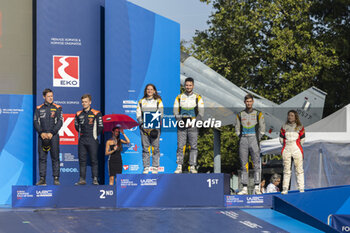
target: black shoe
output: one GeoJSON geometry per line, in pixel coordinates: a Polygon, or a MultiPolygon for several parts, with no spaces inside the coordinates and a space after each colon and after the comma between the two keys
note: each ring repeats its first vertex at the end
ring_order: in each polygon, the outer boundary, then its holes
{"type": "Polygon", "coordinates": [[[35,184],[38,186],[46,186],[46,184],[47,186],[46,181],[44,177],[40,177],[40,180],[35,184]]]}
{"type": "Polygon", "coordinates": [[[86,185],[86,180],[82,178],[80,178],[80,180],[76,183],[74,184],[77,185],[86,185]]]}
{"type": "Polygon", "coordinates": [[[94,177],[93,180],[92,184],[95,185],[99,185],[97,177],[94,177]]]}
{"type": "Polygon", "coordinates": [[[60,177],[54,177],[54,185],[60,185],[59,178],[60,177]]]}

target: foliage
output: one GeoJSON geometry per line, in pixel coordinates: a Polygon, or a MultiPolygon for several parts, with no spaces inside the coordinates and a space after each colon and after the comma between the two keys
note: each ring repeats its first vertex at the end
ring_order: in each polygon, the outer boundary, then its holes
{"type": "Polygon", "coordinates": [[[338,64],[334,48],[320,40],[314,28],[314,22],[310,16],[309,10],[312,5],[312,1],[298,0],[278,0],[274,1],[258,0],[251,1],[243,0],[214,0],[213,5],[215,11],[209,19],[209,29],[201,32],[197,32],[192,45],[192,54],[231,81],[238,85],[253,91],[275,102],[280,103],[290,98],[313,85],[317,84],[318,77],[323,69],[328,69],[338,64]]]}
{"type": "Polygon", "coordinates": [[[317,81],[318,87],[324,90],[328,93],[326,101],[326,108],[325,113],[329,114],[342,107],[350,103],[350,92],[348,91],[350,87],[350,1],[346,0],[314,0],[310,13],[315,21],[315,30],[321,40],[326,44],[334,48],[338,59],[337,65],[332,67],[329,69],[323,69],[317,81]]]}
{"type": "MultiPolygon", "coordinates": [[[[228,173],[235,171],[239,168],[239,158],[236,156],[231,156],[238,153],[238,136],[233,137],[234,133],[234,126],[225,126],[220,129],[221,135],[221,163],[222,171],[228,173]]],[[[200,167],[205,168],[202,170],[212,170],[213,166],[214,157],[213,146],[213,140],[214,136],[213,129],[201,129],[199,133],[198,150],[199,157],[198,159],[198,163],[200,167]]]]}

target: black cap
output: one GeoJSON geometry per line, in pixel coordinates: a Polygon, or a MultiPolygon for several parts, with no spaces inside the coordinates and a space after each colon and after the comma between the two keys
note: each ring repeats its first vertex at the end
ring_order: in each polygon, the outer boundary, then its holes
{"type": "Polygon", "coordinates": [[[51,147],[51,140],[49,139],[44,139],[42,142],[42,146],[41,146],[43,150],[43,151],[47,152],[50,151],[51,147]]]}
{"type": "Polygon", "coordinates": [[[158,130],[154,129],[153,128],[150,132],[150,136],[154,139],[156,139],[158,136],[158,130]]]}

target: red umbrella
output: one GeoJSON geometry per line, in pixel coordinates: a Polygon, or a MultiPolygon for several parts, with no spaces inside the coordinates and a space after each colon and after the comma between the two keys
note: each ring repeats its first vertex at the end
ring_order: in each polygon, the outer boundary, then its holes
{"type": "Polygon", "coordinates": [[[111,114],[103,116],[104,130],[104,132],[108,131],[112,131],[112,129],[116,126],[118,126],[122,128],[123,129],[129,129],[139,125],[136,121],[127,115],[121,114],[111,114]]]}

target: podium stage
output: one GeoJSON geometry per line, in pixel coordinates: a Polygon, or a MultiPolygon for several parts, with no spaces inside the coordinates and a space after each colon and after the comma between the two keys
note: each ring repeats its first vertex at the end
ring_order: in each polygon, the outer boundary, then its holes
{"type": "MultiPolygon", "coordinates": [[[[37,209],[52,208],[71,208],[75,209],[110,208],[114,212],[118,208],[133,210],[152,208],[163,210],[170,208],[189,210],[194,208],[205,209],[220,208],[220,213],[234,219],[243,218],[245,212],[261,219],[273,216],[272,221],[276,221],[276,227],[279,221],[285,222],[286,218],[292,219],[297,224],[304,223],[311,227],[311,231],[336,232],[338,231],[327,224],[327,217],[332,215],[332,225],[341,229],[347,224],[347,219],[350,213],[350,186],[342,186],[308,190],[303,193],[291,190],[288,195],[282,195],[278,193],[258,195],[229,195],[229,175],[221,174],[123,174],[117,176],[117,186],[95,186],[91,185],[81,186],[12,186],[12,208],[30,208],[37,209]]],[[[283,225],[282,229],[291,229],[283,225]]]]}
{"type": "Polygon", "coordinates": [[[12,207],[17,208],[98,208],[100,207],[121,208],[154,207],[156,208],[179,207],[224,207],[225,203],[224,196],[229,194],[229,175],[225,174],[123,174],[117,176],[117,186],[106,186],[102,185],[96,186],[92,185],[76,186],[67,186],[63,185],[57,186],[13,186],[12,191],[12,207]]]}

